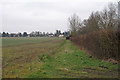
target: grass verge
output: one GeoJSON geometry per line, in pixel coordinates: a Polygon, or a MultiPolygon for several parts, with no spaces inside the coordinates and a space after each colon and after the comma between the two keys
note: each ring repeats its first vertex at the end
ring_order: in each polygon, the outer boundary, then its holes
{"type": "Polygon", "coordinates": [[[114,65],[110,63],[108,63],[104,61],[99,60],[93,57],[91,57],[88,55],[86,55],[84,51],[80,50],[69,41],[65,41],[65,42],[59,50],[57,53],[50,58],[47,59],[42,66],[38,71],[30,74],[29,77],[32,78],[118,78],[118,64],[114,65]]]}

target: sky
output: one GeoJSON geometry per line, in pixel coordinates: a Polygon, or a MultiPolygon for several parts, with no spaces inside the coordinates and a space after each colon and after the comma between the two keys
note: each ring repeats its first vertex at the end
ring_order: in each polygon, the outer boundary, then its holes
{"type": "Polygon", "coordinates": [[[105,6],[107,6],[109,2],[117,2],[117,0],[1,0],[0,3],[0,32],[4,32],[3,31],[11,33],[26,32],[30,33],[30,32],[34,31],[47,32],[55,32],[56,30],[67,31],[69,28],[68,18],[72,16],[74,13],[79,16],[79,17],[81,20],[86,19],[88,18],[92,11],[101,11],[103,10],[105,6]]]}

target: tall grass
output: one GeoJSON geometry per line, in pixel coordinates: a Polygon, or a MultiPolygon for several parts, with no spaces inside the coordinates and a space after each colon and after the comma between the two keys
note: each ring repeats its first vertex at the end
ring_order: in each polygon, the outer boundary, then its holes
{"type": "Polygon", "coordinates": [[[117,60],[119,60],[120,55],[119,57],[118,52],[118,38],[119,40],[118,36],[120,35],[118,31],[112,30],[100,30],[102,31],[97,31],[90,33],[82,35],[79,35],[75,37],[71,38],[71,42],[72,41],[76,44],[85,49],[91,54],[98,57],[98,58],[105,59],[113,58],[117,60]]]}

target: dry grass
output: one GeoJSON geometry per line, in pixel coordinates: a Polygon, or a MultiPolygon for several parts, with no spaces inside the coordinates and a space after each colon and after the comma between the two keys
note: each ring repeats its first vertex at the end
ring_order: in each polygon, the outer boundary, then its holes
{"type": "MultiPolygon", "coordinates": [[[[14,78],[18,77],[23,78],[27,77],[29,73],[34,72],[40,68],[43,63],[40,63],[38,57],[43,54],[50,54],[50,55],[54,54],[56,50],[60,47],[61,43],[65,40],[58,38],[43,38],[45,39],[38,38],[36,42],[36,40],[33,40],[37,38],[31,39],[26,38],[27,40],[25,41],[29,40],[27,41],[29,42],[21,42],[21,45],[20,42],[18,42],[20,44],[17,44],[17,40],[19,41],[23,41],[26,39],[22,40],[23,39],[15,39],[15,41],[16,43],[12,42],[10,42],[14,44],[7,43],[10,45],[5,44],[4,46],[4,44],[6,40],[6,43],[7,41],[6,39],[4,42],[4,40],[3,38],[4,43],[3,41],[2,53],[3,57],[2,55],[3,61],[3,75],[2,73],[3,78],[14,78]],[[31,40],[33,41],[31,43],[30,39],[31,40]]],[[[9,39],[10,40],[14,38],[8,38],[8,41],[9,43],[9,39]]]]}

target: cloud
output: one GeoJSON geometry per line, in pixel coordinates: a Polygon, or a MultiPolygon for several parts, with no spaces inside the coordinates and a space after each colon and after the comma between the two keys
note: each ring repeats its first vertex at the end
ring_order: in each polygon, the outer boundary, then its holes
{"type": "Polygon", "coordinates": [[[102,0],[98,1],[94,0],[75,0],[2,0],[0,5],[2,5],[3,12],[2,10],[1,12],[3,13],[1,17],[2,17],[2,23],[3,31],[14,32],[18,32],[18,31],[22,32],[25,31],[30,32],[34,30],[41,31],[49,32],[53,32],[57,29],[64,31],[68,29],[68,17],[69,17],[74,13],[76,13],[82,20],[88,18],[88,17],[92,11],[102,10],[110,1],[115,1],[113,0],[102,0]]]}

